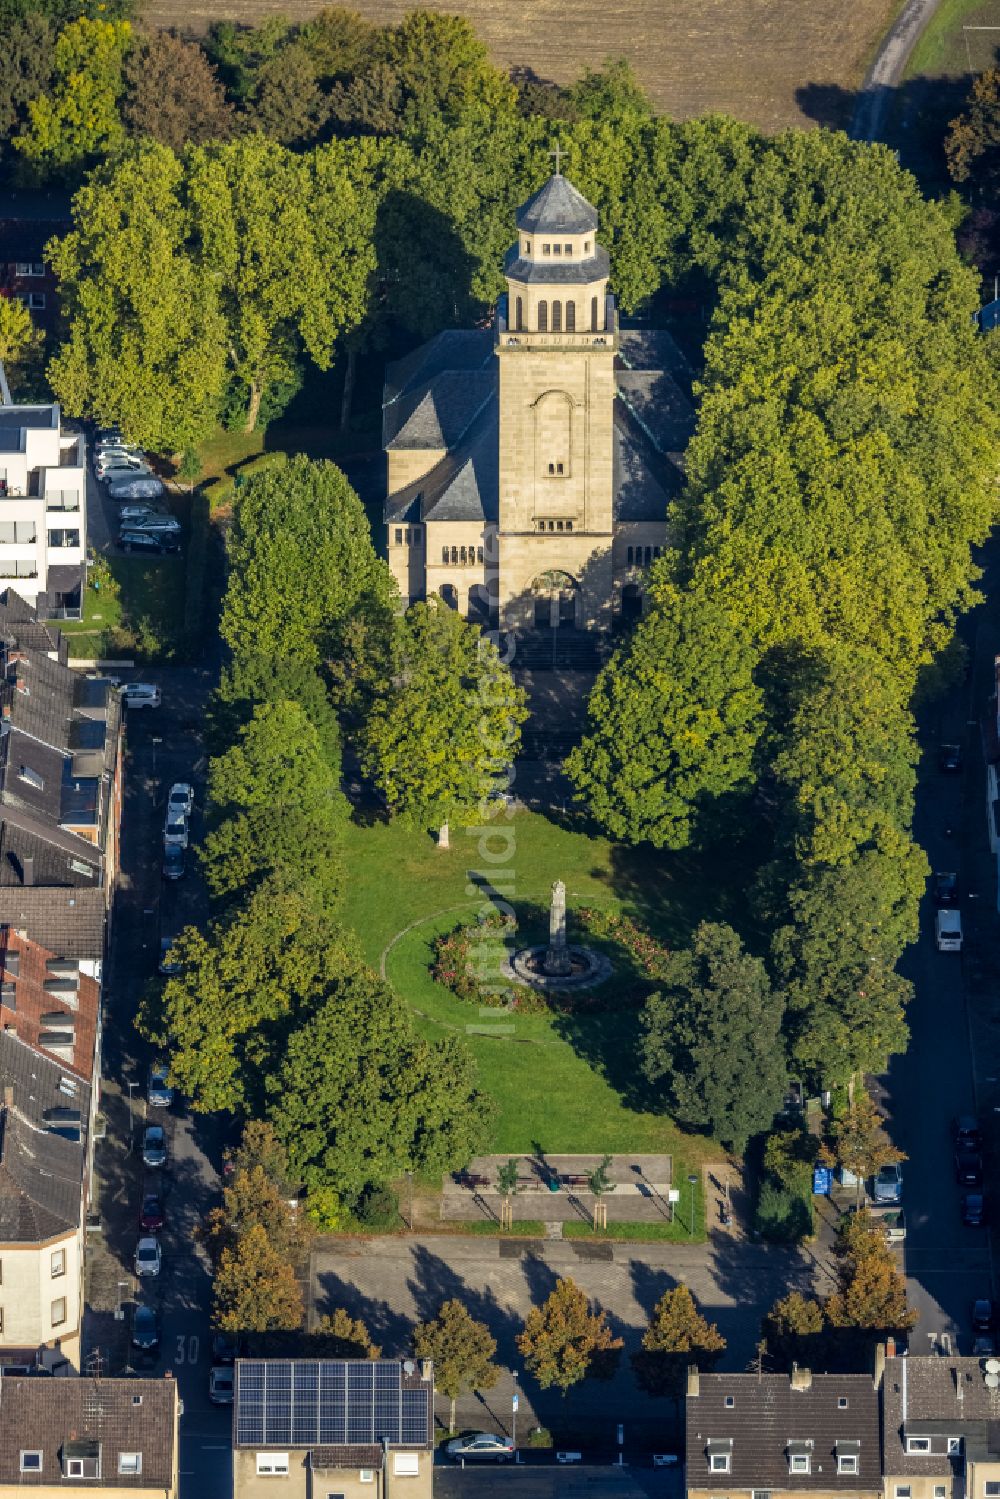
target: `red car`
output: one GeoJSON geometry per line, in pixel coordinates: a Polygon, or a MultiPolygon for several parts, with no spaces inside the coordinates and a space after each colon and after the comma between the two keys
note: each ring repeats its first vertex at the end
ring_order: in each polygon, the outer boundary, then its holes
{"type": "Polygon", "coordinates": [[[148,1193],[143,1199],[140,1215],[140,1225],[143,1230],[149,1232],[156,1232],[163,1228],[165,1220],[162,1204],[158,1195],[148,1193]]]}

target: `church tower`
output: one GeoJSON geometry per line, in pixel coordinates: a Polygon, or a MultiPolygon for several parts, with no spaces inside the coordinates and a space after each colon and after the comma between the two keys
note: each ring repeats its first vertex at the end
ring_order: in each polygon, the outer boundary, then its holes
{"type": "Polygon", "coordinates": [[[496,346],[499,368],[499,488],[495,567],[501,628],[518,630],[551,623],[588,628],[607,627],[612,593],[614,364],[617,334],[614,300],[607,290],[609,255],[596,241],[597,213],[558,170],[517,214],[518,240],[506,256],[507,300],[498,317],[496,346]]]}

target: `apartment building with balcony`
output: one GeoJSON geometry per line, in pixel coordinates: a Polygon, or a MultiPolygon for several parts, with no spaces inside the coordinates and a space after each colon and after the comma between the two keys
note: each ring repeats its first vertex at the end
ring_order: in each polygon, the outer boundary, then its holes
{"type": "Polygon", "coordinates": [[[86,574],[86,456],[83,433],[63,431],[59,405],[19,405],[4,401],[0,406],[0,587],[10,585],[45,618],[81,618],[86,574]]]}

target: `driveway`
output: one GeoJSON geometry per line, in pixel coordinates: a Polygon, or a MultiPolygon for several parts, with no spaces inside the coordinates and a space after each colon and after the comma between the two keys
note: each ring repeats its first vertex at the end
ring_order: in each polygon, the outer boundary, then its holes
{"type": "Polygon", "coordinates": [[[856,140],[872,142],[881,138],[892,92],[900,83],[913,47],[938,7],[939,0],[907,0],[883,41],[863,84],[849,133],[856,140]]]}
{"type": "MultiPolygon", "coordinates": [[[[572,1277],[608,1314],[610,1324],[625,1340],[625,1355],[619,1373],[609,1385],[589,1381],[566,1397],[540,1390],[528,1376],[522,1376],[521,1431],[536,1423],[593,1445],[614,1448],[616,1422],[626,1421],[630,1443],[643,1450],[664,1450],[664,1427],[672,1412],[667,1402],[649,1400],[637,1391],[628,1366],[627,1353],[636,1347],[657,1299],[680,1280],[689,1285],[705,1312],[728,1340],[724,1366],[742,1370],[755,1353],[761,1316],[789,1288],[810,1289],[816,1277],[824,1290],[825,1279],[808,1252],[749,1245],[719,1234],[706,1246],[665,1243],[629,1244],[483,1240],[453,1236],[326,1241],[312,1256],[310,1279],[311,1317],[340,1306],[363,1318],[387,1357],[410,1353],[413,1323],[434,1316],[443,1301],[458,1296],[476,1318],[486,1322],[498,1343],[498,1360],[507,1370],[522,1368],[514,1340],[530,1307],[544,1301],[560,1277],[572,1277]]],[[[513,1383],[507,1374],[483,1404],[474,1396],[459,1405],[461,1425],[509,1429],[513,1383]]]]}

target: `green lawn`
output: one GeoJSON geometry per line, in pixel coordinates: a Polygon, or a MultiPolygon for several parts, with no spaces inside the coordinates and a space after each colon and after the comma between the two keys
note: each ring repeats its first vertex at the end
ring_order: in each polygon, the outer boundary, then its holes
{"type": "Polygon", "coordinates": [[[480,846],[480,830],[452,832],[452,848],[441,851],[430,837],[394,825],[352,826],[348,833],[347,866],[352,873],[345,914],[360,936],[370,963],[384,964],[387,977],[411,1005],[421,1029],[431,1037],[453,1030],[465,1036],[478,1061],[482,1084],[501,1106],[493,1147],[500,1152],[668,1152],[679,1157],[674,1174],[703,1159],[718,1158],[719,1146],[702,1138],[683,1135],[670,1120],[654,1112],[637,1064],[638,1016],[629,1010],[568,1017],[477,1009],[430,979],[433,937],[475,913],[487,896],[469,892],[470,876],[489,881],[513,904],[547,904],[552,881],[559,876],[566,883],[570,908],[592,901],[622,909],[668,941],[683,941],[697,920],[727,916],[723,890],[691,858],[634,852],[580,831],[560,827],[538,815],[522,811],[509,821],[499,818],[480,846]]]}
{"type": "Polygon", "coordinates": [[[82,621],[56,621],[69,640],[71,657],[90,660],[128,656],[143,660],[167,660],[178,647],[182,637],[185,587],[185,565],[183,556],[165,556],[152,559],[135,556],[110,556],[106,559],[120,590],[120,596],[86,587],[82,621]]]}
{"type": "Polygon", "coordinates": [[[1000,0],[942,0],[926,29],[916,43],[905,70],[905,79],[912,80],[926,76],[957,78],[982,71],[994,64],[997,48],[1000,43],[1000,31],[965,31],[962,27],[981,27],[1000,26],[1000,0]]]}

